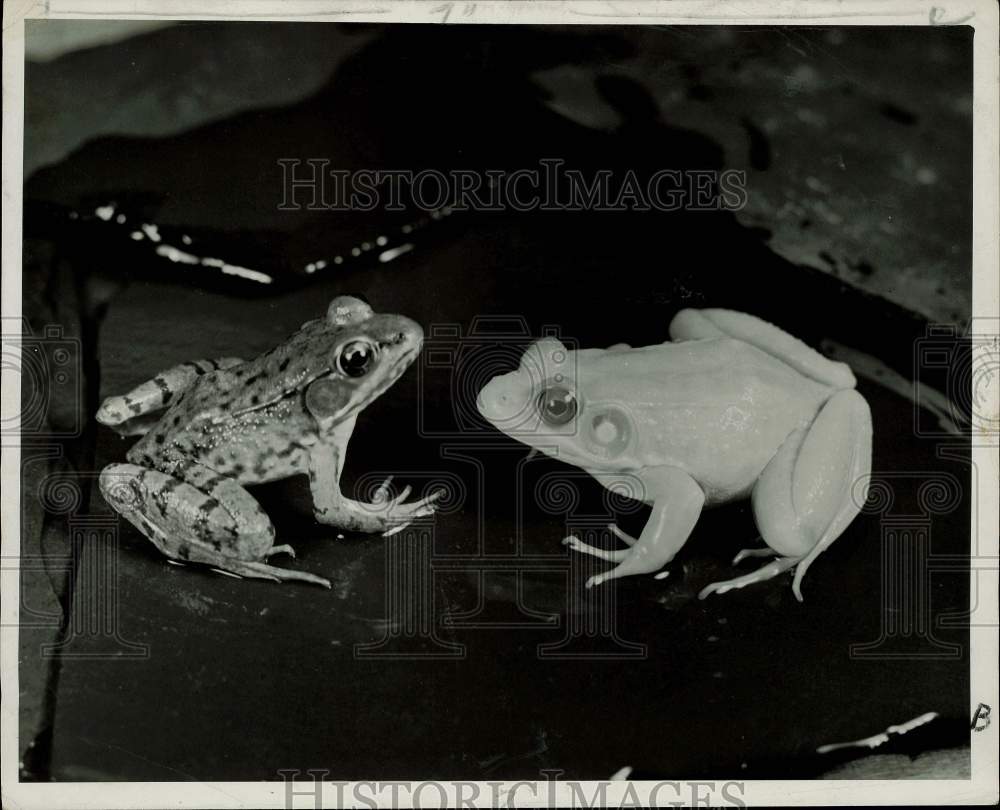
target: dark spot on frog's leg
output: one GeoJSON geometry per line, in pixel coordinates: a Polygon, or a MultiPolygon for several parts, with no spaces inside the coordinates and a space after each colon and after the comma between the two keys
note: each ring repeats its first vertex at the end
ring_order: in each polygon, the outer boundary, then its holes
{"type": "Polygon", "coordinates": [[[136,402],[127,396],[125,396],[124,401],[129,410],[133,413],[137,415],[141,413],[142,409],[140,404],[136,402]]]}
{"type": "Polygon", "coordinates": [[[217,364],[212,360],[198,360],[191,363],[197,370],[200,376],[201,375],[214,371],[218,368],[217,364]]]}
{"type": "Polygon", "coordinates": [[[278,369],[280,372],[286,370],[290,362],[290,358],[286,358],[279,364],[278,369]]]}
{"type": "Polygon", "coordinates": [[[231,479],[224,475],[217,475],[210,478],[203,483],[200,488],[206,493],[213,494],[216,487],[231,479]]]}
{"type": "Polygon", "coordinates": [[[179,415],[175,415],[171,423],[175,426],[179,425],[179,424],[181,420],[181,416],[178,414],[179,415]]]}
{"type": "Polygon", "coordinates": [[[260,400],[260,396],[256,394],[254,394],[251,398],[251,404],[255,405],[259,404],[260,400]]]}
{"type": "Polygon", "coordinates": [[[166,436],[162,433],[158,433],[154,436],[156,443],[161,445],[165,442],[166,436]]]}
{"type": "Polygon", "coordinates": [[[185,560],[189,558],[190,550],[188,544],[180,544],[177,548],[177,556],[180,558],[185,560]]]}
{"type": "Polygon", "coordinates": [[[246,385],[252,385],[264,376],[263,372],[258,372],[258,373],[248,378],[245,382],[246,385]]]}
{"type": "Polygon", "coordinates": [[[161,402],[165,405],[170,401],[173,395],[173,391],[170,388],[165,380],[161,376],[157,375],[153,380],[154,384],[157,386],[161,393],[161,402]]]}

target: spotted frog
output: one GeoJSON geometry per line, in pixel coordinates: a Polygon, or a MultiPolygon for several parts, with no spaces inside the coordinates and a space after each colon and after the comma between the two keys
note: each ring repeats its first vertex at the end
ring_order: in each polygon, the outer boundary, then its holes
{"type": "Polygon", "coordinates": [[[329,580],[312,574],[270,565],[264,561],[277,553],[295,554],[289,545],[275,545],[274,525],[245,486],[308,473],[317,521],[351,531],[394,533],[415,519],[432,514],[438,493],[407,503],[410,487],[390,498],[388,480],[377,490],[371,503],[351,500],[342,494],[339,484],[347,447],[359,413],[398,379],[418,355],[424,335],[420,325],[401,315],[377,314],[362,300],[346,296],[333,299],[324,317],[306,323],[284,343],[250,361],[230,357],[181,363],[126,394],[105,399],[96,420],[124,435],[143,435],[127,454],[128,463],[108,465],[100,475],[99,486],[107,502],[171,560],[206,564],[228,574],[281,581],[298,580],[330,587],[329,580]]]}
{"type": "Polygon", "coordinates": [[[590,579],[588,588],[618,577],[655,572],[675,557],[693,529],[704,507],[750,496],[755,519],[766,546],[742,551],[733,564],[751,555],[776,557],[754,573],[706,586],[701,597],[758,582],[794,568],[793,592],[801,600],[800,582],[807,568],[851,523],[865,499],[871,462],[872,424],[868,404],[855,389],[855,378],[848,365],[831,361],[781,329],[751,315],[720,309],[679,311],[668,328],[673,341],[637,349],[620,343],[607,349],[568,350],[560,341],[548,337],[528,348],[517,371],[492,378],[477,399],[480,413],[500,430],[540,450],[587,471],[612,491],[629,491],[653,509],[638,539],[612,525],[608,529],[629,547],[619,550],[597,549],[572,536],[564,541],[570,548],[617,564],[590,579]]]}

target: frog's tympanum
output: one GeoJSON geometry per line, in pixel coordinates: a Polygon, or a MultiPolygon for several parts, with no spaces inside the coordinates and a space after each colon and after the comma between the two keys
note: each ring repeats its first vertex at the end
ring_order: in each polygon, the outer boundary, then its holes
{"type": "Polygon", "coordinates": [[[96,419],[125,435],[144,435],[127,453],[128,464],[111,464],[100,473],[100,488],[108,503],[135,526],[168,558],[205,564],[235,575],[278,580],[300,580],[330,586],[326,578],[270,565],[263,561],[277,553],[295,554],[289,545],[275,545],[273,523],[242,485],[272,481],[298,474],[308,474],[317,521],[351,531],[394,533],[414,519],[431,514],[437,494],[405,504],[411,488],[390,499],[387,480],[369,504],[345,498],[339,486],[346,450],[359,412],[391,386],[414,360],[422,346],[423,332],[418,324],[403,316],[374,313],[364,301],[349,297],[334,298],[324,318],[307,322],[282,345],[248,362],[235,358],[187,362],[165,371],[127,394],[104,400],[96,419]]]}
{"type": "Polygon", "coordinates": [[[496,428],[540,450],[587,471],[608,488],[620,491],[622,482],[639,482],[633,494],[653,509],[638,539],[611,525],[610,530],[630,547],[606,551],[569,536],[564,542],[575,550],[617,563],[613,569],[590,578],[588,587],[619,577],[654,572],[672,560],[692,532],[703,507],[750,496],[756,522],[767,547],[742,551],[734,563],[748,556],[776,556],[756,572],[703,588],[701,597],[758,582],[794,568],[793,593],[801,600],[800,584],[807,567],[852,523],[866,497],[871,460],[872,426],[868,404],[854,389],[856,379],[847,365],[831,361],[778,328],[748,314],[720,309],[679,311],[668,328],[672,342],[636,349],[619,343],[611,348],[570,351],[555,338],[542,339],[526,350],[517,371],[493,378],[479,394],[478,409],[496,428]]]}

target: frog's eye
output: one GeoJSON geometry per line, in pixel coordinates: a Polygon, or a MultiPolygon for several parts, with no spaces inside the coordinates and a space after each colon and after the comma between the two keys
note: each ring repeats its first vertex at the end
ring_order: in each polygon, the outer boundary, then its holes
{"type": "Polygon", "coordinates": [[[364,376],[370,369],[377,355],[377,348],[370,342],[363,340],[355,340],[344,345],[340,350],[336,359],[337,368],[344,375],[355,378],[364,376]]]}
{"type": "Polygon", "coordinates": [[[538,409],[543,420],[547,423],[555,426],[567,424],[575,418],[578,409],[576,397],[574,393],[565,387],[557,385],[548,386],[539,396],[538,409]]]}

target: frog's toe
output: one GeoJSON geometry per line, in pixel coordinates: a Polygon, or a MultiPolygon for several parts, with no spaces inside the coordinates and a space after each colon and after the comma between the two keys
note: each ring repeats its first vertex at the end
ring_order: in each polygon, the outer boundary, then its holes
{"type": "Polygon", "coordinates": [[[734,566],[738,564],[745,559],[753,557],[761,557],[776,556],[778,553],[769,547],[762,548],[742,549],[734,558],[732,562],[734,566]]]}
{"type": "Polygon", "coordinates": [[[390,501],[390,506],[394,506],[398,504],[402,504],[409,496],[412,492],[412,488],[410,485],[406,485],[399,495],[398,495],[390,501]]]}
{"type": "Polygon", "coordinates": [[[590,555],[608,561],[619,562],[623,560],[631,553],[631,549],[617,550],[610,550],[598,548],[585,543],[575,536],[571,535],[562,540],[564,545],[577,552],[590,555]]]}
{"type": "Polygon", "coordinates": [[[793,557],[781,557],[748,574],[729,580],[712,583],[701,590],[698,595],[698,599],[704,599],[714,593],[723,594],[731,590],[739,589],[751,584],[768,580],[788,570],[798,564],[802,557],[797,556],[793,557]]]}
{"type": "Polygon", "coordinates": [[[188,557],[189,561],[205,564],[225,575],[269,580],[278,582],[291,581],[299,581],[320,585],[328,589],[332,587],[329,580],[306,572],[272,566],[259,561],[241,559],[197,546],[192,546],[189,550],[188,557]]]}
{"type": "MultiPolygon", "coordinates": [[[[222,569],[220,568],[214,567],[209,569],[218,574],[232,578],[239,579],[243,579],[242,576],[233,572],[222,569]]],[[[265,578],[278,582],[277,578],[273,577],[260,577],[265,578]]]]}
{"type": "Polygon", "coordinates": [[[285,544],[274,546],[265,553],[265,559],[275,555],[284,553],[287,554],[294,559],[297,556],[294,550],[290,545],[285,544]]]}
{"type": "Polygon", "coordinates": [[[638,539],[620,529],[616,524],[612,523],[608,525],[608,529],[617,537],[630,546],[634,546],[638,541],[638,539]]]}
{"type": "Polygon", "coordinates": [[[419,500],[408,504],[401,504],[401,506],[407,510],[407,514],[411,517],[427,516],[433,514],[437,508],[436,502],[444,495],[444,490],[439,489],[419,500]]]}
{"type": "Polygon", "coordinates": [[[383,537],[390,537],[404,530],[413,522],[408,520],[405,522],[397,524],[385,530],[382,534],[383,537]]]}
{"type": "MultiPolygon", "coordinates": [[[[372,495],[371,502],[373,504],[378,504],[389,501],[389,488],[394,476],[390,474],[379,486],[372,495]]],[[[394,499],[389,503],[394,502],[394,499]]]]}

